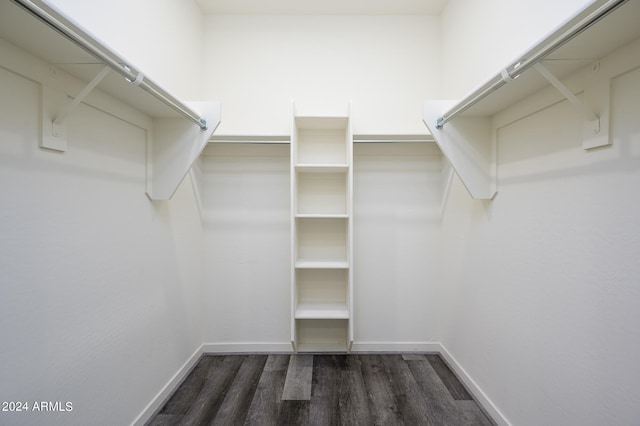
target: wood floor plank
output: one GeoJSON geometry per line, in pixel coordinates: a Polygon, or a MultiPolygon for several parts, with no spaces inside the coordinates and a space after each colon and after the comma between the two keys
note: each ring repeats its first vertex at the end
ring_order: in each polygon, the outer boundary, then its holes
{"type": "Polygon", "coordinates": [[[471,400],[473,399],[458,379],[449,368],[440,355],[434,354],[436,355],[427,355],[426,357],[429,362],[447,388],[455,400],[471,400]]]}
{"type": "Polygon", "coordinates": [[[219,426],[243,425],[246,417],[267,359],[267,355],[251,355],[246,356],[237,374],[228,390],[224,399],[210,425],[219,426]]]}
{"type": "Polygon", "coordinates": [[[343,356],[345,362],[339,387],[339,395],[340,413],[339,424],[343,425],[366,426],[373,424],[367,393],[362,375],[360,359],[353,355],[343,356]]]}
{"type": "Polygon", "coordinates": [[[197,363],[191,372],[174,393],[163,407],[159,414],[178,414],[182,415],[186,414],[194,402],[203,387],[209,371],[214,368],[221,361],[220,357],[210,356],[204,355],[197,363]]]}
{"type": "Polygon", "coordinates": [[[214,417],[223,401],[229,388],[235,377],[242,363],[246,357],[241,355],[231,355],[221,357],[222,360],[216,368],[210,370],[205,383],[194,403],[182,420],[180,424],[185,425],[202,425],[209,424],[214,417]]]}
{"type": "Polygon", "coordinates": [[[245,421],[245,426],[278,426],[277,420],[278,420],[281,403],[281,398],[284,387],[286,373],[289,361],[289,355],[269,355],[247,414],[245,421]]]}
{"type": "Polygon", "coordinates": [[[166,414],[160,413],[155,416],[148,422],[144,426],[173,426],[179,424],[179,423],[183,416],[179,414],[166,414]]]}
{"type": "Polygon", "coordinates": [[[312,378],[313,370],[313,355],[309,354],[295,354],[290,357],[282,399],[285,400],[304,400],[309,401],[311,397],[312,378]]]}
{"type": "Polygon", "coordinates": [[[293,426],[296,425],[309,425],[309,411],[310,401],[302,400],[284,400],[282,403],[277,422],[277,424],[282,426],[289,425],[293,426]]]}
{"type": "Polygon", "coordinates": [[[494,424],[482,411],[474,400],[460,400],[456,401],[456,405],[460,408],[463,414],[464,420],[461,424],[465,426],[493,426],[494,424]]]}
{"type": "Polygon", "coordinates": [[[398,402],[390,385],[391,378],[388,375],[382,359],[383,355],[358,355],[361,363],[362,373],[363,378],[367,392],[371,414],[372,424],[377,425],[401,425],[405,424],[398,406],[398,402]]]}
{"type": "Polygon", "coordinates": [[[290,356],[286,354],[272,354],[269,355],[265,364],[264,371],[268,372],[277,371],[286,371],[289,364],[290,356]]]}
{"type": "Polygon", "coordinates": [[[426,358],[424,354],[402,354],[402,356],[403,360],[407,361],[426,360],[426,358]]]}
{"type": "Polygon", "coordinates": [[[405,423],[409,425],[429,425],[434,426],[438,425],[426,410],[423,401],[422,390],[416,381],[405,360],[399,355],[386,355],[382,356],[383,364],[390,379],[390,385],[398,403],[398,407],[405,423]]]}
{"type": "Polygon", "coordinates": [[[456,405],[454,400],[449,391],[426,358],[422,360],[410,361],[405,361],[414,378],[422,391],[422,401],[424,408],[429,414],[431,424],[446,425],[457,425],[462,424],[463,417],[463,413],[456,405]]]}
{"type": "Polygon", "coordinates": [[[356,356],[348,355],[324,355],[314,357],[313,383],[309,415],[309,425],[360,425],[367,426],[372,424],[368,399],[361,370],[360,362],[356,356]]]}
{"type": "Polygon", "coordinates": [[[340,369],[339,362],[336,355],[314,356],[312,384],[312,389],[309,410],[309,424],[313,426],[331,425],[335,425],[339,423],[339,394],[338,390],[340,379],[340,369]]]}

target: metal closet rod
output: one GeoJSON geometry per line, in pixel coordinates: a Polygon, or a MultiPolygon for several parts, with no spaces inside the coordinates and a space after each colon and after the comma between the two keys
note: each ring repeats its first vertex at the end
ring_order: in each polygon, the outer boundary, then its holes
{"type": "Polygon", "coordinates": [[[522,58],[506,68],[501,72],[471,94],[462,102],[447,112],[441,117],[437,119],[436,127],[441,128],[447,123],[486,97],[491,93],[514,79],[559,48],[599,21],[629,0],[609,0],[588,15],[552,41],[540,49],[535,48],[525,54],[522,58]]]}
{"type": "MultiPolygon", "coordinates": [[[[269,145],[284,144],[291,144],[291,135],[252,136],[236,135],[213,135],[208,141],[212,143],[249,144],[265,144],[269,145]]],[[[353,135],[353,143],[433,143],[435,141],[431,135],[353,135]]]]}
{"type": "Polygon", "coordinates": [[[79,46],[115,71],[120,74],[132,84],[138,86],[158,99],[165,104],[195,123],[203,130],[207,130],[207,121],[196,112],[148,78],[128,65],[126,61],[110,50],[48,5],[39,5],[29,0],[11,0],[16,4],[24,9],[79,46]]]}

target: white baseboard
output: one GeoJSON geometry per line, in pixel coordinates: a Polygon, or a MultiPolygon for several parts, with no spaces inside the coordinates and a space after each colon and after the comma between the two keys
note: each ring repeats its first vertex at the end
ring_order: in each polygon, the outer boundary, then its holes
{"type": "Polygon", "coordinates": [[[438,352],[453,371],[460,381],[463,382],[468,391],[472,394],[475,399],[492,419],[500,426],[511,426],[511,424],[471,377],[442,344],[438,344],[440,348],[438,352]]]}
{"type": "MultiPolygon", "coordinates": [[[[437,342],[354,342],[352,346],[352,352],[358,353],[367,352],[378,352],[382,353],[403,352],[439,353],[445,361],[477,401],[492,419],[500,426],[511,426],[502,413],[441,343],[437,342]]],[[[133,426],[144,425],[161,407],[190,371],[201,356],[207,353],[215,354],[230,353],[292,353],[292,347],[289,342],[281,343],[247,343],[206,343],[196,350],[193,354],[147,406],[131,425],[133,426]]]]}
{"type": "MultiPolygon", "coordinates": [[[[207,343],[203,345],[203,353],[272,353],[276,352],[283,353],[292,353],[293,349],[291,343],[251,343],[247,342],[245,343],[207,343]]],[[[428,352],[439,353],[441,347],[439,343],[423,342],[354,342],[352,346],[351,352],[428,352]]]]}
{"type": "Polygon", "coordinates": [[[394,352],[415,352],[438,353],[441,346],[439,343],[427,342],[354,342],[352,346],[352,352],[385,352],[389,353],[394,352]]]}
{"type": "Polygon", "coordinates": [[[289,353],[294,351],[290,342],[277,343],[257,342],[243,342],[241,343],[207,343],[203,344],[203,352],[206,353],[284,353],[289,353]]]}
{"type": "Polygon", "coordinates": [[[145,424],[162,406],[180,384],[195,365],[203,353],[203,346],[200,346],[180,368],[168,382],[140,414],[132,423],[131,426],[141,426],[145,424]]]}

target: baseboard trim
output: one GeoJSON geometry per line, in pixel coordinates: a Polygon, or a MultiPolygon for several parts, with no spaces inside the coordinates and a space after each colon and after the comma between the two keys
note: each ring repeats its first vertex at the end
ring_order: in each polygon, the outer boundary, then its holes
{"type": "Polygon", "coordinates": [[[293,350],[292,346],[290,342],[277,343],[261,342],[252,342],[232,343],[207,343],[203,344],[203,353],[284,353],[291,353],[293,350]]]}
{"type": "Polygon", "coordinates": [[[352,352],[384,352],[388,353],[395,352],[414,352],[439,353],[441,345],[439,343],[427,342],[354,342],[352,346],[352,352]]]}
{"type": "Polygon", "coordinates": [[[511,426],[511,424],[486,394],[482,390],[466,371],[441,343],[439,345],[439,352],[441,356],[472,395],[476,401],[496,423],[498,426],[511,426]]]}
{"type": "Polygon", "coordinates": [[[194,367],[197,362],[203,354],[203,346],[200,346],[180,368],[174,375],[131,424],[131,426],[142,426],[163,406],[165,402],[178,387],[187,375],[194,367]]]}
{"type": "MultiPolygon", "coordinates": [[[[244,343],[207,343],[203,345],[203,353],[272,353],[276,352],[281,353],[292,353],[293,349],[291,343],[264,343],[246,342],[244,343]]],[[[426,342],[354,342],[352,346],[351,352],[426,352],[440,353],[440,343],[426,342]]]]}

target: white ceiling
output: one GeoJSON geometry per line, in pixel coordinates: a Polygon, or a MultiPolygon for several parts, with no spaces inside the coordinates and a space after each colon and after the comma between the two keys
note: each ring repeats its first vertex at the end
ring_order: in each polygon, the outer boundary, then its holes
{"type": "Polygon", "coordinates": [[[364,15],[407,14],[439,14],[448,0],[308,0],[196,0],[205,14],[280,14],[303,15],[364,15]]]}

